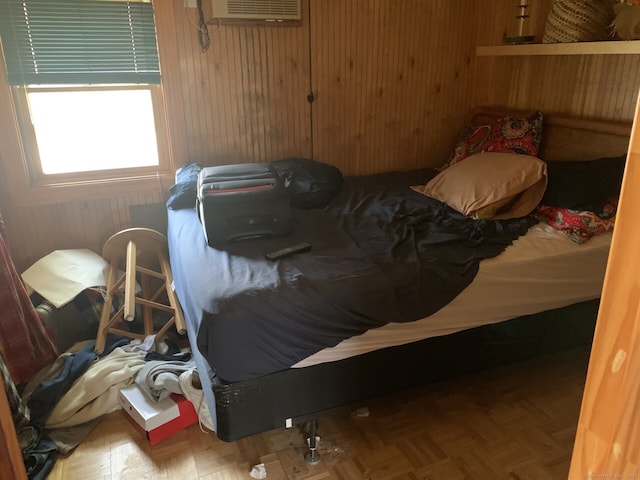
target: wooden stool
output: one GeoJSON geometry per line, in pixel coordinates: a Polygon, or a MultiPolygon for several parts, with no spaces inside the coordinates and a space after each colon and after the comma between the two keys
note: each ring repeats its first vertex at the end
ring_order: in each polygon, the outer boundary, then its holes
{"type": "Polygon", "coordinates": [[[155,333],[158,340],[174,323],[179,334],[184,334],[186,330],[183,314],[172,286],[173,280],[168,260],[167,240],[163,235],[154,230],[146,228],[131,228],[119,232],[108,239],[103,246],[102,257],[109,262],[105,302],[103,306],[96,339],[95,352],[99,354],[104,351],[107,332],[112,332],[128,338],[144,340],[148,335],[154,334],[153,313],[155,309],[170,312],[173,316],[155,333]],[[136,304],[142,305],[143,334],[116,328],[122,320],[131,321],[135,318],[136,304]],[[123,299],[122,304],[112,316],[113,299],[117,297],[123,299]],[[159,298],[165,293],[168,304],[159,303],[159,298]],[[140,292],[136,295],[136,278],[139,278],[140,292]],[[124,268],[124,274],[117,279],[117,271],[124,268]]]}

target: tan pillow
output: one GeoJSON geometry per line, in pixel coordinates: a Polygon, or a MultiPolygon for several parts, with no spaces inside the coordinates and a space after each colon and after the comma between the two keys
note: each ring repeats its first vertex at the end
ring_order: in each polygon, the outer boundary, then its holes
{"type": "Polygon", "coordinates": [[[543,197],[547,185],[546,162],[529,155],[506,153],[483,152],[469,157],[464,161],[453,165],[440,173],[425,185],[411,187],[416,191],[445,203],[457,211],[473,218],[502,219],[523,217],[531,213],[543,197]]]}

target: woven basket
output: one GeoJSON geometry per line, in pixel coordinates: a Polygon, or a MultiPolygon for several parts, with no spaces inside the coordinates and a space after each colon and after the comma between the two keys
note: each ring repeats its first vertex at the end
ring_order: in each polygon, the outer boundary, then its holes
{"type": "Polygon", "coordinates": [[[618,3],[614,6],[615,18],[613,22],[613,28],[617,38],[624,40],[635,40],[640,39],[640,5],[634,5],[618,3]]]}
{"type": "Polygon", "coordinates": [[[589,41],[601,41],[609,39],[612,34],[611,25],[614,17],[613,0],[554,0],[551,11],[547,19],[542,43],[580,42],[589,41]]]}

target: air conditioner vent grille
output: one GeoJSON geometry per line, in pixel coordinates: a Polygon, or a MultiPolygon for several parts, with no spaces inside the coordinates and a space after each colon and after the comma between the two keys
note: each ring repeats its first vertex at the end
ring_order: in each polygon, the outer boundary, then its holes
{"type": "Polygon", "coordinates": [[[213,14],[214,18],[268,20],[300,20],[300,0],[212,0],[213,10],[213,14]]]}

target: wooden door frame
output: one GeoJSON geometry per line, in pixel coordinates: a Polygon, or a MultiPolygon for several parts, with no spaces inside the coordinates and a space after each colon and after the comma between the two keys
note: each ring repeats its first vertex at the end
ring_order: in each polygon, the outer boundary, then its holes
{"type": "Polygon", "coordinates": [[[569,480],[591,478],[639,478],[640,474],[640,274],[638,270],[640,263],[640,226],[637,221],[640,216],[640,100],[636,110],[610,253],[604,283],[597,323],[582,403],[569,476],[569,480]]]}

